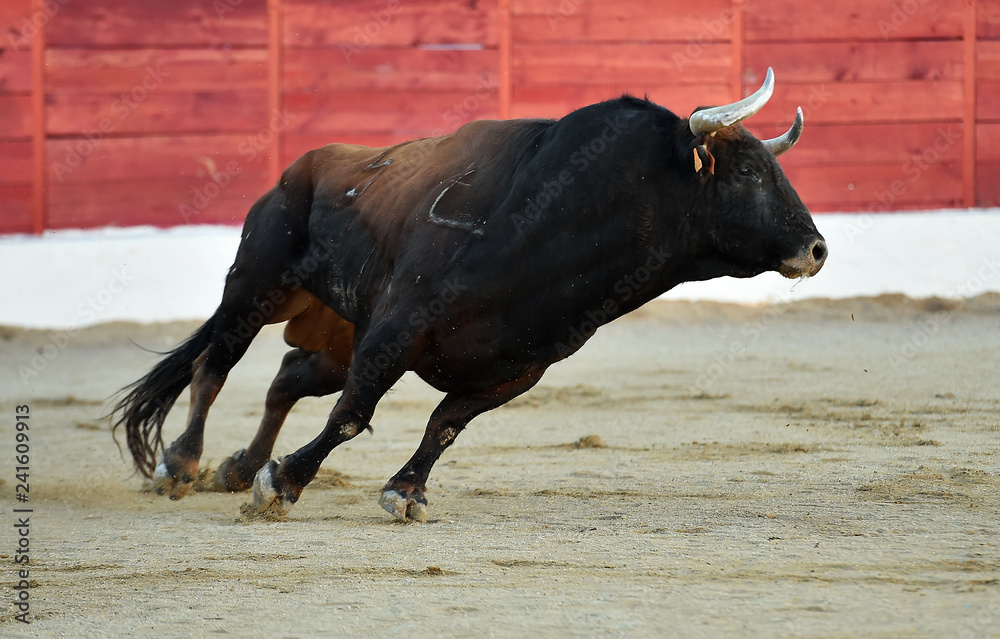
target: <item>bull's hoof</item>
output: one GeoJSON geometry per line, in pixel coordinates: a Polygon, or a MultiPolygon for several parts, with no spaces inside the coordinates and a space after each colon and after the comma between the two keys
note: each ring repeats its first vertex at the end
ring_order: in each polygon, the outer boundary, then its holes
{"type": "Polygon", "coordinates": [[[378,503],[388,512],[401,522],[414,522],[425,523],[427,518],[426,513],[427,500],[420,494],[404,494],[388,487],[383,490],[378,503]]]}
{"type": "Polygon", "coordinates": [[[191,458],[183,458],[171,454],[168,448],[163,458],[157,466],[152,479],[152,488],[158,495],[169,494],[170,500],[179,500],[186,496],[191,490],[198,475],[198,460],[191,458]]]}
{"type": "Polygon", "coordinates": [[[208,485],[208,489],[219,492],[240,492],[250,489],[253,485],[257,468],[250,469],[245,461],[245,449],[240,449],[222,462],[216,470],[211,481],[208,485]]]}
{"type": "Polygon", "coordinates": [[[296,502],[301,492],[301,488],[296,488],[283,482],[278,471],[278,462],[272,459],[260,469],[256,475],[253,485],[253,496],[254,504],[260,512],[283,516],[287,514],[292,505],[296,502]]]}

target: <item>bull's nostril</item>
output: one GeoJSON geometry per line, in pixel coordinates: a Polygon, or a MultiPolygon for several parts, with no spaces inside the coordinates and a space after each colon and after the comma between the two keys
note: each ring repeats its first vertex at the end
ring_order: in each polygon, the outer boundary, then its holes
{"type": "Polygon", "coordinates": [[[816,263],[821,263],[826,260],[827,254],[827,249],[826,244],[822,240],[818,240],[813,246],[812,250],[812,254],[813,258],[816,263]]]}

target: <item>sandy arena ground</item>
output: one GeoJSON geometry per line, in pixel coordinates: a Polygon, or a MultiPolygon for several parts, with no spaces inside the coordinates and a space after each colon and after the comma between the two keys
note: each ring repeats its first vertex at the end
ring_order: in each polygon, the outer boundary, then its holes
{"type": "MultiPolygon", "coordinates": [[[[186,337],[195,323],[107,325],[70,334],[0,328],[0,428],[3,594],[0,634],[5,636],[310,637],[784,636],[973,637],[1000,635],[1000,296],[990,295],[960,304],[889,297],[757,307],[659,301],[605,328],[575,357],[551,369],[536,390],[473,423],[434,469],[427,525],[397,523],[375,503],[382,485],[409,457],[440,394],[408,375],[378,407],[374,429],[336,450],[284,522],[246,522],[238,514],[248,494],[197,493],[177,503],[147,492],[119,455],[102,415],[108,395],[146,372],[157,358],[129,342],[164,351],[186,337]],[[31,626],[14,621],[14,410],[17,403],[31,406],[31,626]],[[41,368],[24,383],[20,367],[41,368]]],[[[274,328],[267,330],[232,374],[209,418],[203,466],[211,467],[249,441],[260,417],[264,394],[286,348],[274,328]]],[[[320,431],[333,400],[304,399],[289,418],[275,452],[290,453],[320,431]]],[[[168,441],[180,433],[187,406],[186,393],[165,427],[168,441]]]]}

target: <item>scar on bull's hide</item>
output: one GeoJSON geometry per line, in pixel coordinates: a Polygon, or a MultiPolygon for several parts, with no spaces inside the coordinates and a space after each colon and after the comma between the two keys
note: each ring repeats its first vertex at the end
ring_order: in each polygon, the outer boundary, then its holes
{"type": "Polygon", "coordinates": [[[391,159],[382,160],[388,152],[388,150],[381,154],[378,158],[363,169],[365,171],[369,171],[378,168],[382,169],[377,173],[358,191],[356,187],[352,188],[345,193],[347,197],[355,198],[360,196],[373,182],[385,172],[393,160],[391,159]]]}
{"type": "Polygon", "coordinates": [[[466,177],[475,172],[475,169],[471,169],[466,172],[457,176],[449,178],[452,182],[446,186],[437,197],[432,204],[428,212],[428,221],[446,226],[470,231],[476,235],[482,235],[482,229],[475,227],[474,223],[457,220],[453,220],[441,217],[435,214],[436,207],[447,192],[454,186],[458,185],[467,186],[472,186],[462,180],[466,177]]]}

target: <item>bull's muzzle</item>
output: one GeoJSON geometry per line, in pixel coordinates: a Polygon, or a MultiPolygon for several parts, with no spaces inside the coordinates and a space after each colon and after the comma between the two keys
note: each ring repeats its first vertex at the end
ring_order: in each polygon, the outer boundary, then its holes
{"type": "Polygon", "coordinates": [[[784,260],[779,267],[779,273],[787,278],[794,279],[804,277],[811,277],[817,274],[824,264],[828,254],[828,250],[825,242],[822,237],[816,237],[803,248],[795,257],[784,260]]]}

